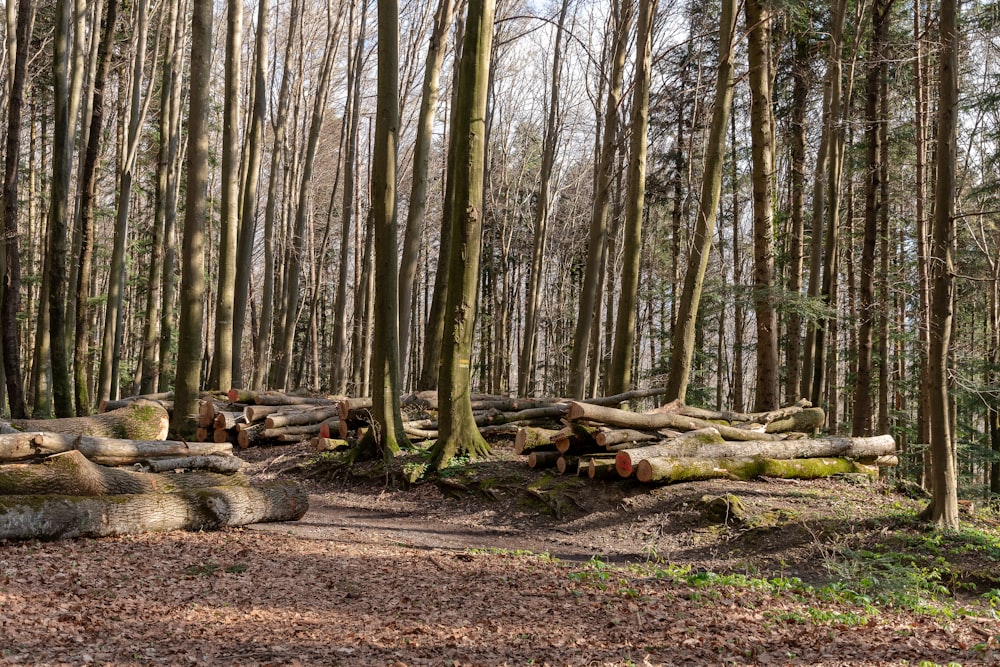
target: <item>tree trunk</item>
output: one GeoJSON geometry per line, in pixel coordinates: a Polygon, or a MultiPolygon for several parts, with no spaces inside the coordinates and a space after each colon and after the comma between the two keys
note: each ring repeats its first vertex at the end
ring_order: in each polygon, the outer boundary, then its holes
{"type": "Polygon", "coordinates": [[[705,158],[705,175],[702,182],[701,200],[673,337],[670,372],[668,379],[666,400],[684,402],[689,380],[695,344],[695,332],[704,279],[710,253],[721,190],[727,126],[732,102],[733,57],[732,46],[736,7],[735,0],[726,0],[722,5],[719,33],[720,50],[712,120],[705,158]]]}
{"type": "Polygon", "coordinates": [[[460,68],[461,72],[454,116],[454,140],[448,161],[456,166],[452,211],[453,225],[447,279],[446,335],[442,339],[441,362],[438,379],[441,407],[439,417],[439,437],[431,451],[430,468],[442,469],[457,455],[481,456],[488,452],[489,447],[478,431],[472,412],[470,394],[472,344],[475,326],[479,263],[481,255],[486,105],[493,32],[494,0],[469,4],[460,68]]]}
{"type": "Polygon", "coordinates": [[[831,438],[788,440],[777,442],[723,442],[716,432],[717,442],[702,442],[692,439],[681,441],[668,440],[661,444],[622,450],[616,454],[616,465],[622,477],[628,477],[640,461],[653,458],[673,458],[730,459],[761,458],[781,460],[833,457],[857,458],[887,456],[895,453],[895,444],[892,436],[886,435],[867,438],[831,438]]]}
{"type": "Polygon", "coordinates": [[[174,530],[202,531],[261,522],[299,520],[308,509],[308,495],[297,483],[283,482],[259,487],[213,487],[177,493],[125,495],[92,498],[56,495],[0,497],[0,539],[61,539],[77,537],[102,537],[174,530]]]}
{"type": "Polygon", "coordinates": [[[956,131],[958,107],[958,51],[959,47],[958,8],[955,0],[941,0],[940,19],[941,42],[937,131],[935,205],[932,229],[930,339],[929,373],[930,406],[930,447],[932,467],[932,501],[923,514],[942,529],[955,530],[959,524],[957,496],[956,454],[952,444],[949,414],[948,369],[953,317],[954,277],[953,253],[956,164],[956,131]]]}
{"type": "Polygon", "coordinates": [[[109,437],[139,439],[163,439],[167,433],[169,417],[166,410],[158,403],[144,400],[135,402],[123,408],[89,416],[37,420],[17,419],[10,422],[11,426],[22,431],[40,431],[109,437]]]}
{"type": "Polygon", "coordinates": [[[642,460],[636,467],[636,478],[642,482],[678,482],[720,478],[750,480],[759,477],[769,477],[783,479],[813,479],[848,473],[863,474],[877,478],[877,469],[845,458],[823,458],[782,460],[753,458],[731,459],[697,459],[685,458],[677,459],[668,457],[642,460]]]}
{"type": "Polygon", "coordinates": [[[204,241],[207,215],[208,149],[207,117],[211,76],[212,26],[212,3],[194,3],[191,22],[191,52],[189,106],[186,202],[183,237],[183,254],[180,299],[180,312],[176,378],[174,391],[175,405],[170,427],[177,434],[190,434],[194,426],[189,416],[196,414],[203,346],[202,336],[204,287],[204,241]]]}
{"type": "Polygon", "coordinates": [[[774,141],[771,102],[771,79],[770,29],[771,13],[764,0],[747,0],[745,12],[748,35],[749,84],[751,95],[751,122],[754,264],[754,301],[757,327],[757,359],[755,410],[762,411],[777,408],[780,399],[777,313],[774,302],[774,244],[772,186],[774,166],[774,141]]]}
{"type": "Polygon", "coordinates": [[[628,192],[626,199],[626,209],[621,288],[615,326],[614,346],[608,380],[608,393],[619,393],[627,389],[631,383],[635,330],[635,309],[638,293],[639,267],[642,243],[642,222],[644,211],[647,143],[652,36],[657,0],[640,0],[637,28],[636,62],[633,91],[628,192]]]}
{"type": "Polygon", "coordinates": [[[572,356],[569,372],[568,397],[578,399],[583,398],[586,390],[588,349],[591,344],[591,335],[600,310],[600,286],[603,281],[607,243],[607,222],[615,161],[618,145],[618,107],[621,100],[628,38],[633,10],[632,0],[617,0],[612,7],[616,21],[612,51],[609,61],[611,65],[610,83],[604,112],[602,136],[596,187],[592,206],[586,265],[580,296],[579,310],[574,335],[572,356]]]}

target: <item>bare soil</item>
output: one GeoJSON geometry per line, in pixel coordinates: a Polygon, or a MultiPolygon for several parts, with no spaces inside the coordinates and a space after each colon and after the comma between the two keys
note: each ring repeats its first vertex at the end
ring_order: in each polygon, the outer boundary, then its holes
{"type": "Polygon", "coordinates": [[[488,460],[457,465],[432,481],[411,483],[404,480],[420,459],[402,456],[391,468],[367,463],[348,471],[331,457],[318,461],[303,445],[244,451],[253,478],[296,477],[311,490],[311,509],[299,523],[264,524],[209,534],[173,533],[73,542],[0,544],[0,665],[189,665],[624,665],[805,664],[828,665],[936,664],[1000,664],[1000,623],[984,593],[1000,587],[1000,574],[988,558],[1000,550],[994,515],[977,509],[967,520],[988,543],[980,551],[962,548],[965,561],[950,564],[945,606],[855,601],[791,583],[796,577],[817,587],[844,579],[843,554],[911,548],[934,537],[911,519],[923,502],[898,493],[891,485],[848,478],[813,481],[706,482],[658,487],[623,481],[603,482],[532,470],[502,442],[488,460]],[[712,512],[708,501],[719,496],[739,499],[729,515],[712,512]]]}

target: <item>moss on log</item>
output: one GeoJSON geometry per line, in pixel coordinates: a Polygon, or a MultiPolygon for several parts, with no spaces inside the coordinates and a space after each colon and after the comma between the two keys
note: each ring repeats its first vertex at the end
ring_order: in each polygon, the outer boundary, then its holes
{"type": "Polygon", "coordinates": [[[91,416],[38,420],[12,420],[9,424],[19,431],[34,431],[137,440],[161,440],[167,437],[169,422],[169,414],[160,403],[143,399],[139,399],[119,409],[91,416]]]}
{"type": "Polygon", "coordinates": [[[738,458],[716,459],[660,457],[641,460],[635,467],[636,478],[642,482],[676,482],[723,478],[749,480],[760,477],[770,477],[786,479],[813,479],[848,473],[858,473],[877,476],[877,469],[845,458],[821,458],[784,460],[761,458],[738,458]]]}

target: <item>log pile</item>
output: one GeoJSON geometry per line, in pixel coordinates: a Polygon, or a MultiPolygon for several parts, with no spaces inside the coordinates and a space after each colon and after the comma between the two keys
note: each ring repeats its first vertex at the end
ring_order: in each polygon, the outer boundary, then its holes
{"type": "Polygon", "coordinates": [[[663,483],[720,478],[747,480],[760,477],[787,478],[814,478],[852,472],[877,477],[879,466],[896,466],[895,443],[890,435],[871,437],[814,437],[825,421],[823,410],[801,400],[796,405],[765,413],[715,412],[672,403],[647,413],[636,413],[588,402],[570,402],[562,430],[552,430],[529,427],[520,428],[515,439],[515,451],[526,455],[530,467],[554,467],[561,473],[568,471],[598,479],[634,478],[639,481],[663,483]]]}

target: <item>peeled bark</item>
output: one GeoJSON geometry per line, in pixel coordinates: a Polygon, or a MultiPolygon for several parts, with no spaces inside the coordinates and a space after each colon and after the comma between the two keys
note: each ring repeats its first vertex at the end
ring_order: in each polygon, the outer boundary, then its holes
{"type": "Polygon", "coordinates": [[[876,477],[878,469],[843,458],[823,458],[784,460],[757,458],[700,459],[663,457],[643,460],[636,467],[636,478],[641,482],[670,482],[691,481],[720,478],[750,480],[759,477],[768,477],[784,479],[813,479],[848,473],[858,473],[876,477]]]}
{"type": "Polygon", "coordinates": [[[262,522],[299,520],[308,509],[308,495],[297,483],[283,482],[259,487],[212,487],[174,493],[149,493],[90,498],[73,496],[43,495],[0,497],[0,539],[61,539],[77,537],[102,537],[174,530],[202,531],[262,522]]]}

